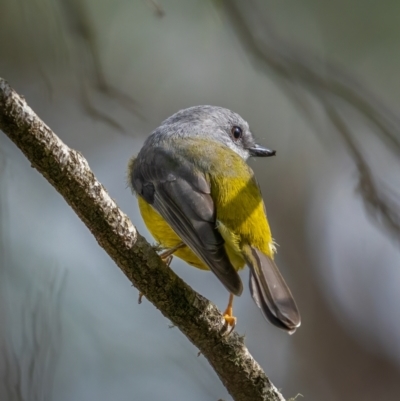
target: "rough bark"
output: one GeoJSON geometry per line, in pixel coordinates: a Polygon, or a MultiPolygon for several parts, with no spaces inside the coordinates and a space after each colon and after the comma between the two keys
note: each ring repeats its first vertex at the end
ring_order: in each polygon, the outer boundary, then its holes
{"type": "Polygon", "coordinates": [[[17,94],[6,81],[0,78],[0,128],[20,149],[32,164],[64,198],[90,230],[100,245],[109,255],[132,283],[137,288],[176,326],[180,329],[210,363],[233,398],[238,401],[285,400],[273,385],[246,348],[243,339],[235,332],[228,336],[224,336],[225,332],[221,313],[215,306],[184,283],[172,270],[167,268],[152,247],[137,231],[127,216],[120,209],[91,171],[87,162],[81,154],[65,145],[33,111],[27,104],[23,97],[17,94]]]}

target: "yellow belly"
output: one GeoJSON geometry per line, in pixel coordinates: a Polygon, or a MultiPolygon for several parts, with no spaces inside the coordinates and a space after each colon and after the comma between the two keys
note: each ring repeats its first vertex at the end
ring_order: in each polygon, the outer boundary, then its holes
{"type": "MultiPolygon", "coordinates": [[[[138,197],[139,208],[143,219],[147,228],[158,243],[165,248],[171,248],[181,243],[182,241],[157,211],[142,198],[138,197]]],[[[193,251],[188,246],[177,250],[174,255],[189,264],[197,268],[205,270],[209,270],[208,266],[201,261],[193,251]]],[[[229,259],[236,270],[243,268],[245,263],[244,260],[234,247],[230,245],[230,242],[225,238],[227,234],[220,230],[226,242],[225,246],[229,259]]]]}

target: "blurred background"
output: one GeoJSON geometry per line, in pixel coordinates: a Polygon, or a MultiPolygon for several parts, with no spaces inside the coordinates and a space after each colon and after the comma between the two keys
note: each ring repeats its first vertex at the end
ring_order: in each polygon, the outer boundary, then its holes
{"type": "MultiPolygon", "coordinates": [[[[146,238],[153,241],[142,222],[136,202],[126,184],[126,167],[129,157],[138,152],[147,135],[165,118],[182,108],[205,103],[226,107],[240,113],[249,123],[259,142],[278,151],[276,158],[250,161],[260,182],[274,237],[279,246],[277,260],[302,312],[302,327],[291,337],[266,322],[246,291],[235,303],[238,333],[245,335],[248,348],[286,398],[302,394],[305,400],[400,400],[400,212],[399,189],[400,123],[397,115],[400,103],[400,2],[362,2],[311,0],[294,1],[130,0],[0,0],[0,73],[67,145],[80,151],[105,187],[146,238]]],[[[138,294],[62,198],[30,164],[5,135],[0,134],[0,400],[144,400],[227,400],[231,398],[210,366],[185,337],[147,301],[137,305],[138,294]]],[[[214,275],[190,268],[175,258],[171,267],[196,290],[224,309],[228,295],[214,275]]],[[[247,284],[248,270],[241,274],[247,284]]]]}

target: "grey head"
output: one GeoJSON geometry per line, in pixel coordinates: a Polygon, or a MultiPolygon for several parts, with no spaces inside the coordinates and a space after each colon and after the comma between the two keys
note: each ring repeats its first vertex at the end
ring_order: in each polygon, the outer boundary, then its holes
{"type": "Polygon", "coordinates": [[[231,110],[220,107],[205,105],[200,105],[181,110],[165,120],[160,127],[154,131],[149,139],[152,143],[162,141],[166,136],[183,138],[200,136],[212,140],[221,142],[241,156],[245,161],[249,156],[258,157],[266,157],[275,155],[275,151],[268,149],[256,144],[247,122],[239,115],[231,110]]]}

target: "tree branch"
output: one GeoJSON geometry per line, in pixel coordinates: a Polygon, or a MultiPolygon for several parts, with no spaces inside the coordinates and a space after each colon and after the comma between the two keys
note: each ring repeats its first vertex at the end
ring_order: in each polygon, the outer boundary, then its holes
{"type": "Polygon", "coordinates": [[[87,162],[80,153],[67,147],[33,111],[22,97],[15,92],[6,81],[0,78],[0,128],[20,149],[32,164],[53,186],[64,198],[90,230],[100,245],[109,255],[133,284],[137,288],[176,326],[180,329],[208,360],[229,392],[236,401],[278,401],[285,400],[268,378],[244,345],[243,338],[234,332],[229,336],[224,336],[225,331],[221,313],[214,305],[193,290],[162,262],[155,251],[137,231],[129,219],[118,207],[91,171],[87,162]]]}

